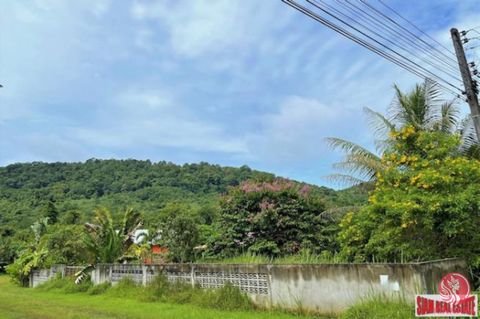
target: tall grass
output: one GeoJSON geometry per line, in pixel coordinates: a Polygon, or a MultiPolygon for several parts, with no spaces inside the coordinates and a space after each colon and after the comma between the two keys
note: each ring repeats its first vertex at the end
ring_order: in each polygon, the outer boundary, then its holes
{"type": "Polygon", "coordinates": [[[61,292],[66,293],[75,293],[86,292],[94,285],[88,280],[84,281],[79,284],[75,284],[74,279],[70,277],[66,277],[62,278],[58,278],[52,279],[41,284],[36,287],[36,289],[41,290],[48,291],[52,290],[61,292]]]}
{"type": "Polygon", "coordinates": [[[413,303],[409,303],[404,300],[390,300],[376,296],[360,302],[357,304],[349,308],[346,312],[341,315],[340,319],[363,319],[367,318],[372,319],[404,319],[415,318],[413,303]]]}
{"type": "Polygon", "coordinates": [[[210,263],[233,264],[239,264],[243,263],[250,264],[310,264],[333,263],[341,263],[342,259],[337,255],[327,252],[319,254],[315,254],[308,250],[303,250],[297,254],[274,258],[262,255],[259,255],[249,252],[244,253],[234,257],[217,259],[213,258],[207,258],[198,260],[197,263],[210,263]]]}
{"type": "Polygon", "coordinates": [[[96,285],[92,285],[87,291],[88,294],[93,295],[99,295],[103,294],[112,287],[110,282],[106,282],[101,284],[96,285]]]}
{"type": "Polygon", "coordinates": [[[203,292],[202,298],[198,299],[197,304],[201,306],[218,309],[225,310],[253,310],[255,307],[249,297],[240,291],[240,290],[229,283],[218,289],[214,290],[208,290],[203,292]]]}
{"type": "Polygon", "coordinates": [[[180,282],[171,282],[163,275],[157,275],[152,282],[145,286],[140,285],[128,277],[124,277],[114,287],[109,283],[94,285],[89,281],[85,281],[78,285],[75,284],[72,278],[55,278],[40,285],[35,289],[46,291],[56,291],[64,293],[78,293],[82,292],[92,295],[104,294],[108,296],[133,299],[150,302],[162,302],[182,304],[193,304],[202,307],[223,310],[252,310],[256,308],[247,295],[241,292],[238,288],[228,284],[218,289],[207,290],[192,286],[188,284],[180,282]]]}
{"type": "MultiPolygon", "coordinates": [[[[65,293],[83,293],[93,295],[105,294],[112,297],[132,299],[147,302],[157,302],[179,304],[189,304],[207,308],[232,311],[259,310],[253,303],[246,294],[242,293],[237,287],[227,284],[218,289],[205,290],[182,282],[171,282],[163,275],[158,275],[146,286],[141,286],[128,277],[123,278],[113,287],[109,282],[98,285],[92,285],[90,281],[86,281],[76,286],[72,278],[55,278],[40,285],[35,289],[46,291],[55,291],[65,293]]],[[[340,315],[340,319],[385,319],[403,319],[414,318],[414,310],[413,305],[402,299],[390,300],[381,296],[372,296],[351,307],[344,313],[340,315]]],[[[308,316],[315,318],[332,318],[336,316],[322,316],[304,308],[299,299],[298,307],[289,310],[273,309],[274,313],[287,313],[308,316]]]]}

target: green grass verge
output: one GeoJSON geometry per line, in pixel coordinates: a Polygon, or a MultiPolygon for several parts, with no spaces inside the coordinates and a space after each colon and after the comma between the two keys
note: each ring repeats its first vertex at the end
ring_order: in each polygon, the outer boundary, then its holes
{"type": "Polygon", "coordinates": [[[413,303],[409,303],[402,301],[390,301],[377,297],[375,297],[359,303],[350,308],[339,317],[342,319],[367,319],[365,318],[374,319],[406,319],[415,318],[415,312],[413,303]]]}
{"type": "Polygon", "coordinates": [[[148,319],[152,318],[171,319],[197,318],[224,319],[228,318],[237,319],[251,318],[256,319],[290,319],[313,318],[309,317],[289,314],[276,311],[254,311],[250,310],[226,311],[206,308],[193,304],[177,304],[169,302],[150,302],[141,300],[134,294],[127,297],[118,295],[125,287],[114,288],[110,289],[106,288],[103,294],[90,294],[93,288],[82,289],[73,291],[67,286],[58,283],[49,288],[45,286],[38,289],[22,288],[11,283],[8,276],[0,276],[0,319],[49,319],[53,318],[78,319],[100,319],[113,318],[128,319],[133,318],[148,319]]]}
{"type": "MultiPolygon", "coordinates": [[[[256,309],[249,300],[236,289],[230,286],[217,290],[204,290],[180,284],[171,285],[163,277],[159,277],[150,285],[146,287],[141,287],[127,279],[112,288],[109,283],[95,286],[88,282],[75,286],[70,279],[58,279],[50,281],[35,289],[19,287],[12,283],[7,276],[0,276],[0,319],[44,319],[56,318],[77,319],[90,318],[94,319],[115,318],[163,318],[167,319],[174,318],[200,318],[223,319],[227,318],[238,319],[248,318],[257,319],[277,318],[281,319],[324,318],[326,317],[305,314],[293,314],[280,311],[269,311],[256,309]]],[[[415,318],[413,303],[386,301],[380,298],[370,298],[350,308],[338,318],[343,319],[384,319],[404,319],[415,318]]]]}

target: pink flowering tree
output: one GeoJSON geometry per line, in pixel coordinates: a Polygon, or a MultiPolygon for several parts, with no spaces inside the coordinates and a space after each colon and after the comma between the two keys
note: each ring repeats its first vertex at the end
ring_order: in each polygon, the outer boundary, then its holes
{"type": "Polygon", "coordinates": [[[257,182],[249,181],[229,190],[228,194],[223,197],[221,204],[220,229],[221,236],[215,247],[216,252],[228,256],[249,252],[271,256],[294,254],[303,249],[308,249],[313,252],[331,251],[336,249],[335,238],[337,227],[335,222],[324,213],[325,205],[319,196],[312,191],[310,186],[283,179],[276,179],[270,182],[257,182]]]}

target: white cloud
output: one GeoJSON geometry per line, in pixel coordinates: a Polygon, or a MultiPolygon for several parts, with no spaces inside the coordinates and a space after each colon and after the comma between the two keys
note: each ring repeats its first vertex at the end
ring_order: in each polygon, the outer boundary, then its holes
{"type": "Polygon", "coordinates": [[[242,55],[242,49],[250,45],[262,45],[257,40],[275,28],[281,27],[286,24],[291,13],[289,10],[283,10],[279,17],[274,10],[278,7],[276,3],[264,1],[199,0],[188,2],[176,2],[159,0],[146,2],[136,1],[131,6],[131,16],[138,20],[154,20],[166,27],[168,32],[171,46],[179,55],[187,57],[195,57],[227,51],[242,55]]]}
{"type": "Polygon", "coordinates": [[[335,135],[342,129],[350,129],[354,131],[355,127],[350,126],[353,121],[353,113],[339,107],[331,105],[326,105],[315,99],[296,96],[289,96],[282,102],[277,112],[263,116],[261,123],[262,129],[258,134],[251,135],[249,139],[251,151],[261,161],[286,164],[291,163],[301,164],[314,160],[321,160],[326,157],[327,149],[324,141],[324,137],[335,135]]]}
{"type": "MultiPolygon", "coordinates": [[[[324,145],[323,137],[340,136],[364,145],[372,142],[362,116],[362,107],[369,106],[383,112],[391,100],[393,81],[406,90],[419,79],[277,1],[245,0],[206,0],[184,1],[160,0],[136,0],[114,6],[111,0],[69,2],[61,0],[26,0],[7,2],[2,7],[1,30],[10,30],[0,37],[0,69],[2,73],[0,96],[1,159],[46,160],[117,156],[137,157],[143,155],[172,158],[178,153],[198,159],[228,163],[233,158],[239,163],[257,164],[267,169],[307,178],[314,174],[325,175],[315,169],[326,170],[335,154],[324,145]]],[[[433,35],[451,46],[447,26],[454,25],[460,29],[478,25],[479,16],[473,9],[477,1],[463,1],[450,12],[445,12],[455,1],[446,0],[441,4],[419,3],[420,8],[407,6],[401,0],[396,7],[427,29],[438,32],[433,35]],[[441,7],[443,15],[438,17],[436,7],[441,7]]]]}
{"type": "Polygon", "coordinates": [[[111,0],[96,0],[92,5],[92,10],[94,14],[98,17],[102,17],[104,14],[108,12],[111,6],[111,0]]]}
{"type": "Polygon", "coordinates": [[[86,144],[123,149],[139,145],[153,147],[165,147],[184,148],[197,151],[207,151],[231,153],[245,153],[247,150],[244,142],[241,138],[229,137],[220,125],[196,117],[187,107],[177,104],[174,98],[169,94],[157,91],[132,89],[116,97],[113,106],[108,109],[113,113],[103,115],[103,119],[94,127],[75,128],[72,132],[79,140],[86,144]]]}

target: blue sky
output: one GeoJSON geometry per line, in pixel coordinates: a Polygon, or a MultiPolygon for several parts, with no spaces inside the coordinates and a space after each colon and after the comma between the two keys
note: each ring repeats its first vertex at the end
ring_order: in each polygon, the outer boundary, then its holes
{"type": "MultiPolygon", "coordinates": [[[[33,161],[81,161],[91,158],[128,158],[172,161],[178,163],[205,161],[230,166],[248,165],[253,168],[312,183],[333,186],[323,177],[332,172],[331,164],[340,158],[340,154],[332,152],[322,140],[328,136],[342,137],[370,147],[372,140],[362,113],[364,105],[383,112],[393,97],[392,84],[396,83],[406,90],[420,80],[300,14],[278,0],[228,0],[128,1],[86,0],[80,1],[0,0],[0,83],[5,86],[0,91],[0,165],[33,161]]],[[[463,29],[480,24],[480,6],[477,0],[454,0],[420,1],[386,1],[436,38],[450,46],[448,29],[453,26],[463,29]]]]}

